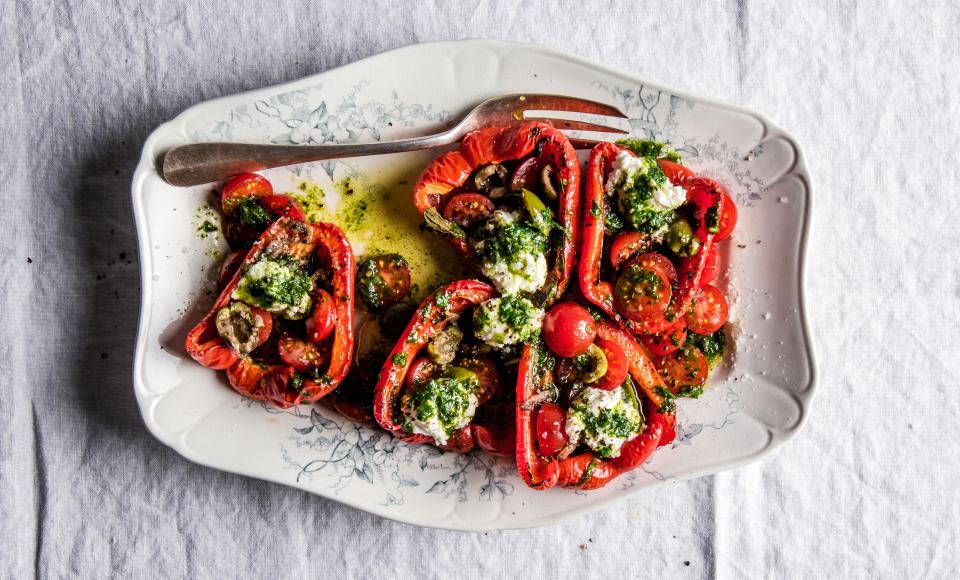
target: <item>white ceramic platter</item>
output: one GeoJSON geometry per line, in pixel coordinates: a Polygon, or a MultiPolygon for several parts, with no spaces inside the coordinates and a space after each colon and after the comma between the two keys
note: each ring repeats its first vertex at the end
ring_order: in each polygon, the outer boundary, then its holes
{"type": "MultiPolygon", "coordinates": [[[[158,128],[147,140],[132,186],[142,272],[142,303],[134,371],[135,392],[146,424],[156,437],[192,461],[218,469],[294,486],[385,517],[424,526],[471,530],[539,526],[598,507],[641,490],[744,465],[768,455],[800,431],[814,395],[816,371],[803,303],[805,242],[811,213],[811,179],[798,143],[763,115],[679,92],[541,47],[484,41],[413,45],[298,81],[199,104],[158,128]],[[217,218],[200,209],[214,185],[185,189],[168,186],[158,175],[156,161],[170,147],[196,141],[307,143],[375,141],[426,134],[442,127],[481,100],[498,94],[547,91],[613,103],[631,117],[620,123],[635,135],[669,141],[696,172],[716,178],[735,195],[740,214],[738,230],[721,254],[728,267],[720,282],[731,298],[735,353],[712,379],[712,388],[700,399],[680,402],[678,437],[643,466],[602,489],[585,493],[558,488],[539,493],[526,488],[511,461],[478,454],[463,456],[400,443],[374,427],[355,423],[322,406],[282,412],[245,400],[229,389],[221,375],[193,363],[182,349],[185,333],[213,302],[218,255],[225,247],[219,233],[198,236],[198,220],[217,218]]],[[[347,206],[345,181],[352,179],[382,197],[409,196],[412,181],[436,151],[303,165],[264,172],[279,192],[308,185],[322,189],[331,212],[347,206]]],[[[361,228],[349,234],[359,255],[369,234],[361,228]]],[[[420,248],[443,245],[425,233],[420,248]]],[[[385,212],[371,228],[392,223],[385,212]]]]}

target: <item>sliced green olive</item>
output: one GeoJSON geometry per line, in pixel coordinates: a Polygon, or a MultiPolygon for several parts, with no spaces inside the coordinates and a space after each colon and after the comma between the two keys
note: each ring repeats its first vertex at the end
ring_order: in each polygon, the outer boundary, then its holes
{"type": "Polygon", "coordinates": [[[436,364],[445,365],[450,364],[456,356],[459,345],[463,338],[463,332],[456,326],[451,326],[446,329],[438,333],[428,345],[427,350],[428,355],[436,364]]]}
{"type": "Polygon", "coordinates": [[[478,170],[474,176],[474,183],[476,190],[485,193],[496,187],[503,185],[507,177],[508,171],[503,165],[497,164],[487,164],[478,170]]]}
{"type": "Polygon", "coordinates": [[[676,255],[683,257],[692,257],[696,255],[700,248],[700,241],[694,234],[689,224],[686,220],[681,218],[673,222],[670,226],[665,237],[665,242],[676,255]]]}
{"type": "Polygon", "coordinates": [[[591,384],[596,382],[606,374],[608,366],[606,355],[596,344],[591,344],[587,352],[574,358],[575,365],[581,374],[581,378],[584,383],[591,384]]]}

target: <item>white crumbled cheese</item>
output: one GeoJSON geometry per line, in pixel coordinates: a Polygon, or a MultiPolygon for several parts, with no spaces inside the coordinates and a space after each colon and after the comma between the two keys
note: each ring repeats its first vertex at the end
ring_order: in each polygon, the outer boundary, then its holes
{"type": "MultiPolygon", "coordinates": [[[[546,280],[548,268],[547,261],[545,254],[531,251],[519,251],[512,262],[504,262],[483,260],[480,265],[481,272],[491,280],[496,288],[503,294],[515,294],[521,292],[534,292],[541,288],[546,280]]],[[[479,254],[483,253],[487,238],[495,235],[495,231],[520,220],[520,213],[496,210],[493,214],[481,227],[483,238],[474,243],[474,249],[479,254]]]]}
{"type": "MultiPolygon", "coordinates": [[[[620,151],[612,164],[613,169],[608,178],[605,188],[607,195],[613,195],[618,189],[632,185],[636,178],[647,173],[649,161],[636,157],[625,151],[620,151]]],[[[654,210],[665,211],[677,208],[686,201],[686,191],[682,187],[673,185],[668,180],[665,185],[655,190],[649,202],[654,210]]]]}
{"type": "Polygon", "coordinates": [[[623,388],[610,390],[588,387],[582,390],[575,398],[567,411],[566,432],[569,439],[572,443],[582,442],[603,457],[618,457],[624,443],[639,433],[643,421],[632,400],[628,399],[623,388]],[[614,413],[624,416],[631,427],[629,432],[605,430],[595,432],[587,427],[587,417],[594,419],[600,415],[614,413]]]}
{"type": "Polygon", "coordinates": [[[496,348],[502,347],[529,341],[539,334],[544,315],[544,311],[534,306],[528,299],[517,296],[509,296],[502,298],[494,298],[486,301],[478,306],[474,311],[474,335],[479,339],[496,348]],[[511,325],[508,321],[512,318],[523,318],[520,324],[511,325]]]}
{"type": "Polygon", "coordinates": [[[281,278],[294,275],[295,271],[292,266],[283,264],[267,259],[253,264],[244,274],[232,294],[232,298],[281,316],[286,319],[295,320],[302,318],[309,312],[312,305],[310,293],[312,286],[306,290],[296,305],[278,301],[274,302],[265,301],[259,294],[252,293],[250,288],[265,280],[281,278]]]}

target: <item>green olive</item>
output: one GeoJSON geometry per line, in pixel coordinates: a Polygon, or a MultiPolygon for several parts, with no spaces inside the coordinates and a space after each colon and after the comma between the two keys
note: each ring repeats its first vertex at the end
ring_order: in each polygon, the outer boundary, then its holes
{"type": "Polygon", "coordinates": [[[438,364],[445,365],[450,364],[456,356],[459,345],[463,338],[463,332],[456,326],[451,326],[446,329],[438,333],[430,342],[427,347],[427,352],[431,360],[438,364]]]}
{"type": "Polygon", "coordinates": [[[554,187],[553,177],[554,173],[554,166],[547,164],[542,168],[540,177],[541,179],[542,188],[544,195],[548,200],[553,201],[559,197],[558,193],[558,189],[554,187]]]}
{"type": "Polygon", "coordinates": [[[605,353],[595,344],[591,344],[586,353],[575,357],[575,364],[580,372],[582,373],[581,378],[584,383],[591,384],[596,382],[606,374],[608,367],[608,363],[605,353]]]}
{"type": "Polygon", "coordinates": [[[665,241],[672,251],[677,255],[681,257],[692,257],[696,255],[700,248],[700,241],[693,233],[692,229],[687,221],[681,218],[673,222],[670,226],[665,237],[665,241]]]}
{"type": "Polygon", "coordinates": [[[479,382],[477,374],[470,370],[465,368],[452,366],[447,368],[445,372],[445,377],[452,379],[465,382],[479,382]]]}

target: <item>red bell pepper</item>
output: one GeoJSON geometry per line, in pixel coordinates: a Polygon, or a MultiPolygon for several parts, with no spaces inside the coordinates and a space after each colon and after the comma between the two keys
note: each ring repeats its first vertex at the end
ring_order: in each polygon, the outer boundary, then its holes
{"type": "MultiPolygon", "coordinates": [[[[485,164],[535,160],[523,167],[526,172],[536,171],[549,164],[556,168],[556,175],[561,186],[554,209],[556,220],[563,230],[563,241],[547,278],[557,284],[542,306],[548,306],[564,292],[572,276],[579,233],[580,199],[580,170],[576,152],[564,134],[551,126],[536,122],[526,122],[514,127],[491,127],[473,131],[464,137],[458,149],[438,157],[421,174],[414,188],[414,203],[422,215],[431,209],[441,212],[452,194],[459,190],[473,173],[485,164]]],[[[465,258],[470,264],[475,264],[475,253],[465,238],[447,233],[445,237],[465,258]]]]}
{"type": "MultiPolygon", "coordinates": [[[[374,402],[374,417],[380,426],[402,440],[412,443],[436,443],[429,435],[407,433],[403,428],[400,419],[400,402],[407,376],[412,369],[412,364],[437,334],[455,321],[460,314],[496,295],[495,289],[486,283],[472,280],[456,281],[438,289],[424,300],[400,337],[382,369],[375,389],[374,402]]],[[[472,423],[456,431],[441,448],[458,452],[467,452],[478,446],[487,451],[504,455],[514,453],[512,429],[501,425],[496,412],[484,413],[489,408],[495,410],[504,403],[495,396],[493,400],[481,406],[472,423]],[[489,422],[482,421],[482,415],[487,415],[489,422]]],[[[510,389],[498,389],[498,394],[507,393],[510,389]]],[[[512,402],[506,412],[513,413],[512,402]]]]}
{"type": "Polygon", "coordinates": [[[645,422],[644,430],[624,444],[618,457],[605,460],[588,451],[562,459],[540,455],[536,442],[537,432],[536,424],[537,394],[544,381],[552,381],[551,374],[538,372],[540,356],[549,355],[540,351],[545,347],[539,343],[525,346],[521,359],[517,387],[517,463],[519,471],[526,484],[535,489],[545,489],[556,485],[589,489],[601,487],[619,475],[643,464],[658,447],[670,443],[675,435],[675,412],[661,412],[662,397],[658,393],[665,385],[648,357],[632,338],[615,324],[607,320],[600,320],[597,325],[597,337],[617,344],[624,352],[629,362],[629,374],[640,388],[638,393],[643,399],[645,422]]]}
{"type": "Polygon", "coordinates": [[[661,320],[638,322],[620,314],[616,309],[612,284],[600,277],[604,245],[605,212],[610,211],[605,200],[605,183],[617,155],[622,151],[632,152],[613,143],[605,142],[596,146],[591,153],[585,179],[584,222],[579,271],[580,288],[585,297],[636,336],[659,333],[688,312],[701,280],[714,239],[724,202],[721,187],[710,179],[695,176],[691,170],[667,160],[657,160],[672,184],[684,187],[687,191],[687,201],[693,205],[695,221],[694,230],[700,241],[700,250],[694,257],[683,259],[679,266],[677,296],[661,320]]]}
{"type": "Polygon", "coordinates": [[[353,318],[355,259],[349,242],[338,226],[325,223],[312,224],[285,217],[277,220],[264,231],[247,253],[242,264],[224,287],[210,312],[188,333],[185,346],[190,356],[209,369],[226,370],[230,385],[240,393],[256,400],[264,400],[284,408],[320,399],[338,386],[349,370],[353,354],[353,318]],[[330,272],[328,288],[334,299],[336,322],[329,344],[330,361],[319,380],[304,379],[299,387],[295,389],[295,373],[292,367],[276,363],[276,356],[269,352],[276,347],[276,330],[259,349],[265,351],[260,361],[249,355],[242,355],[230,347],[217,331],[215,320],[218,311],[233,302],[232,293],[246,270],[267,253],[304,259],[310,256],[317,267],[330,272]]]}

